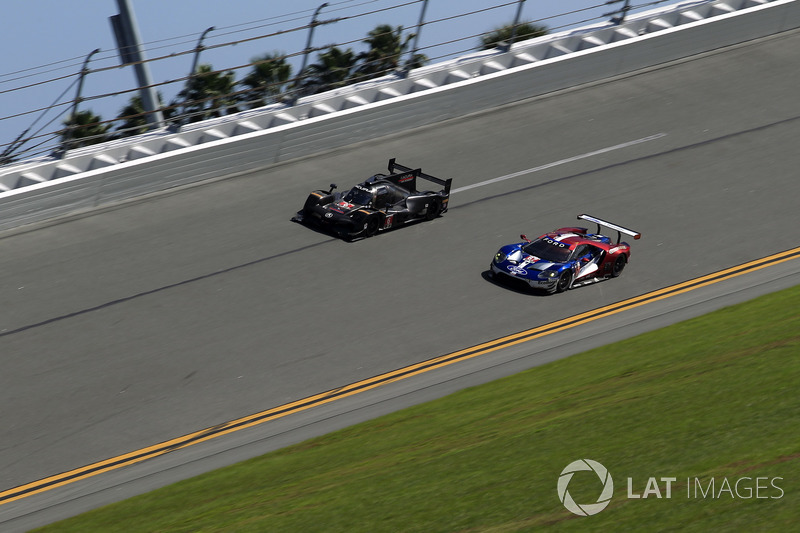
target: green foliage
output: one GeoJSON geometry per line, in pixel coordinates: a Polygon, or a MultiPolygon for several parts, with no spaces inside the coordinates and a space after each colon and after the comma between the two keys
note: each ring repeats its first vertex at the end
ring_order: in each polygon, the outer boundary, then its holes
{"type": "Polygon", "coordinates": [[[517,42],[542,36],[547,35],[549,31],[547,27],[538,25],[529,22],[525,22],[517,25],[515,32],[513,23],[496,29],[482,36],[480,40],[481,42],[479,49],[484,50],[489,50],[495,48],[501,43],[509,43],[514,33],[514,42],[517,42]]]}
{"type": "Polygon", "coordinates": [[[358,56],[359,65],[355,70],[353,77],[356,81],[360,81],[381,76],[398,69],[401,59],[407,48],[409,41],[413,38],[413,34],[409,34],[404,39],[402,25],[394,28],[390,25],[383,24],[378,26],[368,33],[368,38],[363,41],[370,48],[358,56]]]}
{"type": "MultiPolygon", "coordinates": [[[[752,530],[793,531],[800,516],[795,496],[800,492],[800,450],[795,422],[800,418],[800,398],[794,390],[800,379],[800,286],[699,318],[578,355],[290,447],[50,526],[46,531],[367,531],[529,531],[547,527],[565,530],[626,531],[679,530],[702,531],[752,530]],[[566,510],[557,497],[557,480],[562,469],[573,460],[589,457],[606,465],[614,480],[615,491],[609,507],[593,517],[577,517],[566,510]],[[785,495],[781,499],[687,498],[691,481],[729,478],[776,478],[785,495]],[[626,477],[636,480],[635,491],[641,493],[648,477],[677,477],[672,499],[628,499],[626,477]]],[[[597,497],[596,486],[583,491],[577,482],[569,489],[580,503],[597,497]]]]}
{"type": "Polygon", "coordinates": [[[237,112],[237,99],[235,93],[235,76],[232,71],[226,72],[214,71],[212,66],[208,64],[200,64],[191,79],[187,83],[185,88],[178,94],[173,106],[180,110],[180,115],[190,122],[195,122],[237,112]]]}
{"type": "MultiPolygon", "coordinates": [[[[117,117],[121,122],[116,131],[116,138],[122,138],[137,135],[144,133],[149,129],[142,100],[140,95],[132,96],[127,105],[121,109],[117,117]]],[[[162,105],[162,113],[165,119],[169,119],[172,115],[172,109],[164,109],[160,91],[157,95],[160,107],[162,105]]]]}
{"type": "Polygon", "coordinates": [[[317,62],[308,66],[302,76],[300,86],[302,94],[314,94],[338,88],[347,85],[350,77],[356,65],[356,54],[351,48],[343,50],[337,47],[333,47],[318,55],[317,62]]]}
{"type": "Polygon", "coordinates": [[[284,86],[291,76],[291,66],[286,60],[283,54],[276,52],[272,54],[268,53],[250,60],[254,64],[252,70],[238,83],[249,90],[240,95],[240,99],[245,107],[251,108],[260,107],[278,101],[284,86]]]}
{"type": "Polygon", "coordinates": [[[318,56],[318,61],[308,67],[299,83],[302,94],[313,94],[386,75],[401,69],[417,68],[427,63],[427,57],[423,54],[416,54],[403,64],[403,58],[414,35],[410,34],[404,36],[402,26],[395,27],[383,23],[370,31],[367,38],[362,42],[369,47],[366,51],[356,54],[352,49],[342,50],[334,46],[318,56]]]}
{"type": "Polygon", "coordinates": [[[63,122],[65,129],[60,132],[61,137],[60,146],[61,150],[68,150],[100,143],[104,142],[108,139],[106,134],[110,128],[110,124],[102,123],[103,119],[99,116],[94,114],[90,109],[85,111],[80,111],[73,115],[63,122]]]}

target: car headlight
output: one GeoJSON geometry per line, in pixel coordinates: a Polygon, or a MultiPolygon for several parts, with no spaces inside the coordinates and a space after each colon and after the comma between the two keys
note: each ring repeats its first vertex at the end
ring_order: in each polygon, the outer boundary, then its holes
{"type": "Polygon", "coordinates": [[[497,263],[501,263],[505,261],[507,257],[507,255],[501,251],[498,251],[496,255],[495,256],[494,261],[497,263]]]}
{"type": "Polygon", "coordinates": [[[544,270],[546,271],[542,271],[539,273],[539,277],[545,279],[550,279],[558,276],[558,272],[550,270],[544,270]]]}

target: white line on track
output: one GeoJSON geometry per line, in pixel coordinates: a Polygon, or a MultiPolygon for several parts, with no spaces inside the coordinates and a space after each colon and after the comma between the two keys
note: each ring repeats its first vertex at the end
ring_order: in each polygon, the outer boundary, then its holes
{"type": "Polygon", "coordinates": [[[582,159],[605,153],[624,148],[661,138],[667,135],[666,133],[660,133],[650,136],[608,147],[546,164],[544,165],[520,171],[514,173],[480,182],[451,190],[451,195],[460,192],[503,181],[550,168],[582,159]]]}

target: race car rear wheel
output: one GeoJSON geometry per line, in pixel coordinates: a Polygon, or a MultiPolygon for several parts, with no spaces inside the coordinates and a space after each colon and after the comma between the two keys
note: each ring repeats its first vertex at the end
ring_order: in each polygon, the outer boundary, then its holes
{"type": "Polygon", "coordinates": [[[572,271],[566,271],[562,273],[557,282],[554,291],[556,293],[561,293],[567,290],[570,286],[572,282],[572,271]]]}
{"type": "Polygon", "coordinates": [[[438,199],[432,199],[428,206],[426,214],[425,219],[429,221],[435,219],[439,215],[440,211],[440,205],[438,199]]]}
{"type": "Polygon", "coordinates": [[[627,259],[625,255],[620,255],[615,261],[611,273],[612,277],[616,277],[620,276],[627,262],[627,259]]]}

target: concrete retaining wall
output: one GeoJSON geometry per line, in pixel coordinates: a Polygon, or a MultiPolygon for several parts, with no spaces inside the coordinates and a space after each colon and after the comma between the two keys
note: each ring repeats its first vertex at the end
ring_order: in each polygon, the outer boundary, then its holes
{"type": "Polygon", "coordinates": [[[413,71],[407,78],[388,77],[302,100],[294,107],[278,105],[194,125],[179,133],[155,132],[135,138],[72,152],[64,159],[26,162],[0,171],[0,226],[2,230],[197,181],[252,170],[345,145],[617,75],[800,27],[800,1],[731,0],[684,3],[640,15],[619,26],[597,26],[519,43],[509,53],[484,52],[413,71]]]}

